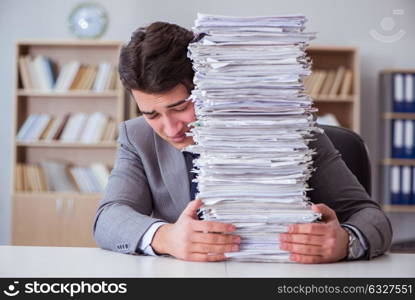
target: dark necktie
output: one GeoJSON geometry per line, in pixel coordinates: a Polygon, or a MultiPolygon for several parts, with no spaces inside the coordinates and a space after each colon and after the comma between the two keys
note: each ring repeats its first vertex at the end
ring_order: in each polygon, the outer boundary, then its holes
{"type": "Polygon", "coordinates": [[[197,154],[188,152],[184,152],[185,157],[188,168],[190,170],[189,179],[190,177],[190,197],[191,201],[196,199],[195,198],[196,195],[198,191],[197,185],[198,186],[197,182],[193,182],[193,178],[194,180],[196,177],[196,173],[190,171],[196,167],[194,167],[193,160],[198,158],[201,155],[197,154]]]}
{"type": "MultiPolygon", "coordinates": [[[[193,181],[196,177],[196,173],[192,172],[191,173],[191,177],[192,181],[191,182],[190,197],[191,201],[196,199],[195,198],[195,197],[198,192],[198,183],[193,181]]],[[[192,152],[192,156],[193,160],[198,158],[201,155],[197,154],[193,154],[192,152]]],[[[192,164],[194,169],[199,169],[193,165],[195,164],[192,164]]]]}

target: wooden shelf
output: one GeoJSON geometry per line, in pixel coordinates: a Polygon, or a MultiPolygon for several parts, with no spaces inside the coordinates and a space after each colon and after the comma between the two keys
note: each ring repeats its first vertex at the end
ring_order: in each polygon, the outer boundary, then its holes
{"type": "Polygon", "coordinates": [[[27,46],[28,47],[38,46],[41,47],[53,47],[55,46],[60,48],[73,46],[74,47],[100,47],[100,48],[108,46],[109,47],[119,47],[123,42],[112,40],[48,40],[44,40],[21,40],[17,42],[17,45],[21,47],[27,46]]]}
{"type": "Polygon", "coordinates": [[[382,118],[386,120],[399,119],[415,120],[415,112],[413,113],[397,113],[387,112],[382,114],[382,118]]]}
{"type": "Polygon", "coordinates": [[[29,115],[46,113],[55,117],[60,117],[82,113],[89,116],[97,112],[105,114],[108,120],[118,123],[126,120],[129,109],[126,105],[126,94],[118,78],[116,85],[110,85],[116,89],[99,92],[88,90],[71,90],[64,92],[25,89],[18,58],[26,56],[33,58],[41,55],[51,60],[54,69],[59,73],[67,63],[75,61],[81,65],[98,67],[103,62],[115,67],[118,63],[119,53],[124,42],[118,41],[82,40],[25,40],[16,42],[15,61],[14,95],[13,156],[12,225],[12,245],[62,246],[96,246],[92,234],[92,222],[103,193],[65,192],[32,192],[40,187],[41,176],[26,170],[25,175],[17,171],[17,166],[30,165],[41,168],[40,163],[44,161],[57,161],[72,166],[87,167],[94,163],[99,163],[107,167],[113,165],[118,145],[115,141],[92,143],[52,141],[43,140],[31,142],[17,140],[16,137],[29,115]],[[22,182],[21,178],[16,176],[24,176],[27,183],[31,179],[31,184],[20,186],[16,189],[18,179],[22,182]]]}
{"type": "Polygon", "coordinates": [[[353,95],[345,97],[338,96],[332,97],[334,96],[322,95],[320,95],[316,96],[311,96],[314,102],[322,102],[341,103],[354,103],[356,98],[357,97],[353,95]]]}
{"type": "MultiPolygon", "coordinates": [[[[415,73],[415,70],[390,69],[380,71],[379,80],[379,84],[378,101],[380,105],[379,123],[378,125],[381,138],[379,142],[380,157],[384,157],[378,162],[380,171],[379,180],[377,188],[379,201],[384,204],[382,206],[384,211],[388,213],[415,213],[415,204],[392,204],[392,189],[395,185],[396,179],[398,179],[398,185],[396,188],[401,191],[404,189],[403,184],[404,170],[409,170],[410,177],[405,179],[406,182],[409,178],[409,182],[413,182],[413,171],[415,167],[415,159],[407,158],[392,158],[392,150],[393,135],[394,131],[392,127],[392,119],[415,120],[415,112],[401,113],[394,112],[394,108],[393,93],[395,81],[394,79],[395,73],[415,73]],[[398,178],[395,178],[396,174],[395,171],[398,171],[398,178]]],[[[393,231],[399,231],[402,229],[396,226],[393,231]]],[[[398,199],[395,203],[401,201],[398,199]]],[[[412,191],[412,186],[409,190],[412,191]]]]}
{"type": "Polygon", "coordinates": [[[87,198],[96,199],[100,199],[104,196],[100,193],[85,193],[63,192],[16,192],[16,190],[12,196],[14,197],[18,197],[31,199],[36,198],[57,198],[62,197],[67,198],[82,199],[87,198]]]}
{"type": "Polygon", "coordinates": [[[51,92],[31,90],[25,90],[19,89],[17,94],[18,96],[41,97],[46,97],[73,98],[77,98],[81,97],[83,98],[110,97],[117,97],[119,93],[119,91],[107,91],[103,92],[85,91],[76,91],[76,90],[65,92],[57,92],[51,91],[51,92]]]}
{"type": "Polygon", "coordinates": [[[412,166],[415,166],[415,159],[383,159],[381,162],[382,165],[388,165],[386,166],[393,165],[412,166]]]}
{"type": "Polygon", "coordinates": [[[415,212],[415,205],[394,205],[384,204],[382,207],[385,212],[406,212],[411,213],[415,212]]]}
{"type": "Polygon", "coordinates": [[[385,69],[380,72],[382,74],[399,73],[415,73],[415,69],[385,69]]]}
{"type": "Polygon", "coordinates": [[[118,147],[116,142],[100,143],[96,143],[90,144],[77,142],[75,143],[68,143],[56,141],[57,142],[16,142],[16,146],[21,147],[42,147],[49,148],[47,147],[58,148],[114,148],[118,147]]]}
{"type": "MultiPolygon", "coordinates": [[[[327,91],[322,94],[316,91],[312,92],[310,90],[311,97],[319,111],[319,116],[330,114],[334,115],[341,126],[352,130],[358,133],[360,132],[360,77],[359,66],[358,49],[354,47],[333,46],[325,45],[311,45],[306,49],[307,55],[312,59],[312,70],[327,73],[337,71],[341,67],[351,71],[352,76],[350,90],[347,96],[332,96],[326,95],[327,91]]],[[[322,87],[323,87],[327,76],[323,79],[322,87]]]]}

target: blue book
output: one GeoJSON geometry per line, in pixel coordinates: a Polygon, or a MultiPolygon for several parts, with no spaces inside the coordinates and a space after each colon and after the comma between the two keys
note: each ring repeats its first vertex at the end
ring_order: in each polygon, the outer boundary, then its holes
{"type": "Polygon", "coordinates": [[[404,85],[404,101],[405,111],[408,112],[415,112],[415,108],[414,89],[414,75],[410,73],[403,75],[405,76],[404,85]]]}
{"type": "Polygon", "coordinates": [[[411,199],[409,204],[414,205],[415,205],[415,167],[410,168],[412,169],[412,188],[411,199]]]}
{"type": "Polygon", "coordinates": [[[396,112],[405,112],[407,108],[405,105],[404,100],[404,75],[399,73],[397,73],[393,75],[393,82],[392,86],[393,94],[392,92],[393,106],[393,111],[396,112]]]}
{"type": "Polygon", "coordinates": [[[404,134],[405,132],[404,141],[404,157],[407,158],[413,158],[415,157],[414,150],[414,125],[412,120],[405,120],[404,123],[404,134]]]}
{"type": "Polygon", "coordinates": [[[404,111],[407,112],[415,112],[415,103],[413,94],[413,74],[409,73],[403,75],[404,79],[404,111]]]}
{"type": "Polygon", "coordinates": [[[390,204],[399,204],[400,202],[401,194],[401,190],[400,167],[398,166],[392,166],[390,169],[390,193],[391,195],[390,204]]]}
{"type": "Polygon", "coordinates": [[[404,122],[405,121],[396,119],[397,120],[392,120],[392,158],[404,158],[405,156],[404,141],[404,122]]]}
{"type": "Polygon", "coordinates": [[[401,189],[402,193],[400,201],[398,204],[405,205],[409,205],[411,201],[411,167],[409,166],[403,166],[402,169],[402,173],[401,178],[402,176],[402,182],[401,189]]]}

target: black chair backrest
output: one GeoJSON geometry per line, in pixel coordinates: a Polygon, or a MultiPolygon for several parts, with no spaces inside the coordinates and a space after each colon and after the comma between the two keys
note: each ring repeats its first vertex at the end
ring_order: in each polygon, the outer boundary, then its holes
{"type": "Polygon", "coordinates": [[[324,125],[320,125],[341,155],[347,166],[357,178],[360,183],[371,196],[371,169],[370,162],[366,146],[361,137],[356,133],[348,129],[334,126],[324,125]]]}

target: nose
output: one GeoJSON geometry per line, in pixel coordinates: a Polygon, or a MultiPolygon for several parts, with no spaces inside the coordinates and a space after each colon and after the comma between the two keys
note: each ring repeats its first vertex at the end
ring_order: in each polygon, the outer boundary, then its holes
{"type": "Polygon", "coordinates": [[[169,137],[173,137],[180,133],[180,132],[182,129],[182,125],[180,121],[171,116],[166,116],[164,122],[164,133],[169,137]]]}

